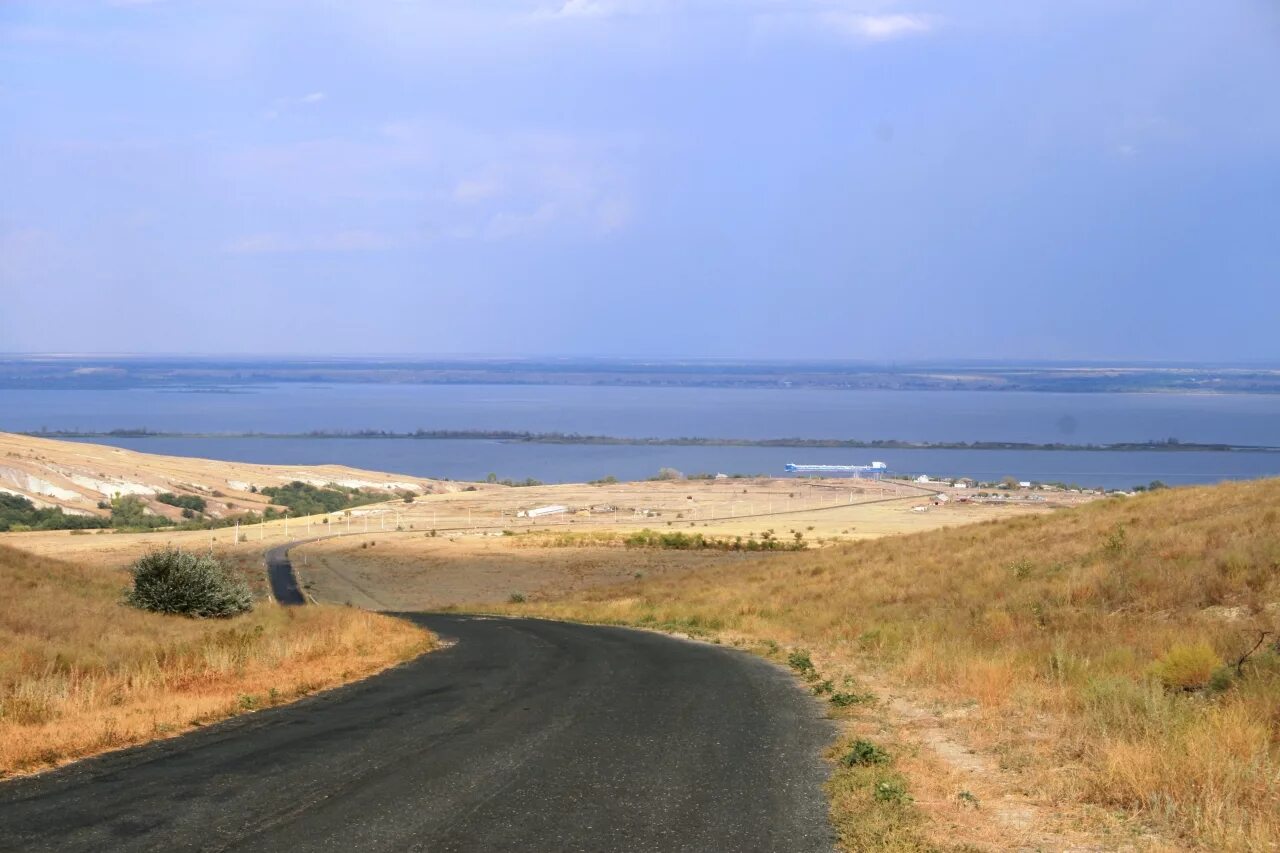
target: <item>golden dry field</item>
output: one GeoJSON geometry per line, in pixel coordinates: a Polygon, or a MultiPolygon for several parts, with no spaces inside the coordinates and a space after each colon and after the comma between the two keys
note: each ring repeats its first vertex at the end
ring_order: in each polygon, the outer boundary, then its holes
{"type": "MultiPolygon", "coordinates": [[[[839,542],[1051,511],[1049,502],[1031,501],[1028,493],[998,502],[932,504],[928,492],[912,485],[890,482],[745,479],[724,481],[637,482],[594,486],[578,484],[463,492],[358,508],[329,520],[328,528],[353,534],[302,545],[293,551],[295,567],[306,589],[317,599],[391,611],[496,603],[515,595],[544,598],[594,586],[699,569],[721,563],[739,564],[754,557],[744,550],[673,550],[624,547],[626,536],[640,530],[691,535],[744,544],[768,536],[784,543],[794,542],[797,533],[809,548],[828,547],[839,542]],[[571,511],[532,519],[516,513],[541,506],[564,506],[571,511]]],[[[265,541],[280,532],[268,524],[265,541]]],[[[251,546],[257,530],[249,530],[251,546]]]]}
{"type": "Polygon", "coordinates": [[[1064,511],[757,558],[753,561],[575,591],[567,596],[485,607],[502,612],[653,627],[743,645],[792,664],[847,722],[847,739],[863,739],[888,753],[889,763],[870,761],[839,771],[832,784],[836,818],[848,849],[925,849],[969,844],[981,849],[1152,849],[1275,850],[1280,843],[1280,520],[1280,479],[1209,487],[1163,490],[1131,498],[1114,498],[1064,511]]]}
{"type": "Polygon", "coordinates": [[[121,603],[129,575],[119,569],[88,561],[69,561],[37,556],[0,543],[0,763],[0,777],[47,768],[83,756],[177,734],[224,717],[288,701],[372,673],[431,648],[431,635],[403,621],[354,609],[335,607],[282,608],[269,601],[259,602],[253,612],[236,618],[201,620],[142,612],[121,603]]]}

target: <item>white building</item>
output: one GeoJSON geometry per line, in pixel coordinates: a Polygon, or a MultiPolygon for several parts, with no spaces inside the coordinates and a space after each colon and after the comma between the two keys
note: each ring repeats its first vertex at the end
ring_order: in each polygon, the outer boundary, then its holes
{"type": "Polygon", "coordinates": [[[522,517],[533,518],[565,513],[569,510],[565,505],[548,505],[541,507],[521,511],[517,514],[522,517]]]}

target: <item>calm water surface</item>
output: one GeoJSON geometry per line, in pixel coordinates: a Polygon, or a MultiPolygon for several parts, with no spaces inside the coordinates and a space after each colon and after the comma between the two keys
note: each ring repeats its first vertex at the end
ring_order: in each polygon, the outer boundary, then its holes
{"type": "Polygon", "coordinates": [[[820,464],[860,464],[876,459],[887,462],[894,472],[996,480],[1008,475],[1023,479],[1120,488],[1161,480],[1171,485],[1280,475],[1280,453],[1025,451],[889,450],[882,451],[751,447],[674,447],[535,444],[476,440],[210,438],[112,439],[102,442],[139,451],[270,464],[339,464],[424,477],[443,477],[462,480],[483,479],[489,472],[517,480],[530,477],[547,482],[581,482],[612,475],[627,481],[654,476],[661,467],[673,467],[686,473],[713,472],[781,475],[787,461],[820,464]]]}
{"type": "Polygon", "coordinates": [[[313,430],[503,429],[644,437],[703,436],[754,438],[788,437],[886,439],[921,441],[1001,441],[1099,443],[1175,438],[1185,441],[1280,445],[1280,395],[1083,394],[957,392],[786,390],[470,385],[370,385],[277,385],[225,393],[164,390],[75,391],[0,391],[0,428],[12,430],[57,429],[103,430],[144,427],[155,430],[193,432],[303,432],[313,430]]]}
{"type": "MultiPolygon", "coordinates": [[[[89,391],[0,391],[0,430],[133,428],[194,432],[346,430],[500,429],[646,437],[845,438],[932,441],[1120,442],[1175,437],[1184,441],[1280,445],[1280,396],[700,389],[473,385],[278,385],[220,393],[161,390],[89,391]]],[[[549,482],[583,481],[611,474],[625,480],[651,476],[663,465],[691,472],[780,473],[785,462],[836,464],[883,460],[897,471],[996,479],[1002,476],[1123,487],[1159,479],[1172,484],[1280,475],[1280,454],[1266,453],[896,450],[541,445],[473,440],[150,438],[109,440],[114,445],[152,452],[282,464],[336,463],[421,476],[476,479],[490,472],[517,479],[532,477],[549,482]]]]}

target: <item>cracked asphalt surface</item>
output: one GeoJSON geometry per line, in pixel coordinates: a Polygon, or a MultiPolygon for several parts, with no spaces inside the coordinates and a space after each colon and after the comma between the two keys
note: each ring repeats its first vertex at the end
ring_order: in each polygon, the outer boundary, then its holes
{"type": "Polygon", "coordinates": [[[820,755],[834,734],[817,704],[780,668],[742,652],[642,631],[524,619],[404,614],[455,643],[370,679],[285,706],[247,715],[183,736],[81,762],[53,772],[0,784],[0,851],[206,850],[589,851],[831,851],[835,845],[822,788],[828,770],[820,755]]]}

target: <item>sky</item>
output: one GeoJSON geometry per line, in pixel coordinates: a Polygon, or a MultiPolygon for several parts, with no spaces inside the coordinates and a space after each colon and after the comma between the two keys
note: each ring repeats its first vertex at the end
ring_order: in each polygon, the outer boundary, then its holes
{"type": "Polygon", "coordinates": [[[1271,0],[1202,3],[1135,0],[474,0],[337,2],[128,0],[0,0],[0,352],[286,353],[768,358],[1280,361],[1280,5],[1271,0]]]}

